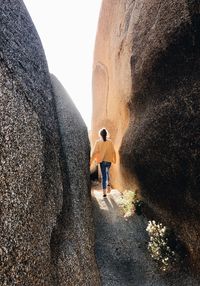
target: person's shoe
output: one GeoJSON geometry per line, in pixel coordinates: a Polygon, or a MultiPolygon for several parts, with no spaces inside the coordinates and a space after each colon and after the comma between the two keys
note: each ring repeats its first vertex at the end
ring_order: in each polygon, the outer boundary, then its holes
{"type": "Polygon", "coordinates": [[[106,194],[103,194],[103,197],[106,197],[106,194]]]}
{"type": "Polygon", "coordinates": [[[106,189],[103,189],[103,197],[106,197],[106,189]]]}

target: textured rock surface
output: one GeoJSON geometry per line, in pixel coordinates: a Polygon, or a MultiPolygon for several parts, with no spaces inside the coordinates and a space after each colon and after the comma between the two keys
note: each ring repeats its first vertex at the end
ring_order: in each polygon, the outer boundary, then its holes
{"type": "Polygon", "coordinates": [[[60,148],[60,136],[51,81],[43,49],[36,31],[22,1],[18,0],[11,1],[0,1],[0,122],[1,126],[0,147],[0,280],[1,286],[22,285],[26,286],[81,285],[98,285],[95,275],[95,263],[92,248],[92,230],[90,226],[91,221],[88,217],[90,213],[88,187],[89,144],[86,136],[87,132],[75,111],[74,116],[78,118],[72,120],[73,110],[70,114],[68,125],[71,131],[71,122],[77,121],[75,127],[80,123],[78,130],[84,141],[79,151],[75,149],[76,145],[71,146],[71,138],[76,139],[79,135],[75,131],[69,140],[69,144],[60,148]],[[66,157],[72,161],[68,166],[70,173],[63,175],[63,167],[66,157]],[[72,176],[74,166],[81,157],[85,162],[80,161],[80,166],[76,173],[72,176]],[[90,263],[91,272],[84,268],[90,263]],[[79,268],[79,283],[76,272],[79,268]],[[70,188],[66,194],[66,183],[70,188]],[[68,233],[66,230],[67,226],[63,224],[68,222],[68,233]],[[72,149],[66,151],[66,146],[72,149]],[[81,173],[80,167],[84,167],[81,173]],[[72,194],[73,190],[76,194],[72,194]]]}
{"type": "Polygon", "coordinates": [[[127,170],[130,175],[137,175],[141,186],[142,194],[153,208],[158,217],[168,225],[173,227],[186,246],[193,266],[200,269],[199,238],[200,233],[199,208],[200,203],[199,188],[199,179],[200,165],[199,161],[200,143],[199,97],[200,85],[199,77],[200,61],[200,39],[199,35],[200,27],[200,9],[198,1],[160,1],[156,0],[148,1],[108,1],[104,0],[99,25],[94,60],[94,105],[93,126],[94,130],[103,124],[119,129],[115,134],[116,141],[125,133],[121,126],[127,117],[128,121],[124,127],[128,126],[120,148],[123,170],[127,170]],[[99,61],[102,66],[106,66],[107,81],[102,80],[102,86],[97,93],[95,83],[98,79],[96,72],[99,61]],[[100,105],[104,112],[96,115],[100,105]],[[107,93],[102,91],[107,86],[107,93]],[[116,108],[115,115],[112,108],[116,108]],[[123,109],[126,115],[122,116],[123,109]]]}
{"type": "Polygon", "coordinates": [[[89,166],[89,156],[90,152],[88,134],[87,129],[84,122],[72,101],[59,81],[52,75],[51,77],[54,90],[56,104],[63,150],[62,157],[64,195],[64,201],[62,211],[62,215],[59,219],[54,241],[56,252],[55,254],[56,260],[55,259],[58,279],[58,285],[100,285],[98,273],[94,253],[94,233],[91,209],[90,181],[89,166]],[[57,246],[60,240],[62,244],[57,246]]]}
{"type": "MultiPolygon", "coordinates": [[[[92,143],[98,138],[98,130],[103,127],[106,127],[109,131],[117,152],[120,147],[122,138],[128,126],[129,120],[129,111],[126,104],[130,101],[132,86],[130,61],[132,50],[132,37],[129,25],[133,3],[128,3],[132,1],[119,1],[112,0],[108,1],[103,1],[100,15],[96,40],[93,67],[93,107],[92,130],[92,143]]],[[[122,175],[122,171],[119,162],[119,158],[117,155],[117,164],[111,166],[111,180],[113,186],[122,190],[128,187],[129,178],[127,173],[122,175]]]]}
{"type": "Polygon", "coordinates": [[[56,222],[56,216],[60,212],[62,204],[62,185],[58,154],[58,138],[50,79],[44,54],[37,34],[27,13],[22,1],[0,1],[0,115],[1,129],[0,144],[1,148],[0,179],[0,214],[1,218],[0,245],[1,262],[0,269],[0,285],[52,285],[51,270],[51,254],[50,247],[51,233],[56,222]]]}

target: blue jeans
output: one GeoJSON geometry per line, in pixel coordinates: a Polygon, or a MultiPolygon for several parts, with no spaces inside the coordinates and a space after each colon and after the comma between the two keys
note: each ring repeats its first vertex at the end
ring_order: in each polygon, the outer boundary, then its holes
{"type": "Polygon", "coordinates": [[[109,169],[111,165],[111,162],[102,161],[100,164],[101,171],[102,175],[102,188],[105,189],[106,189],[108,181],[109,181],[109,169]]]}

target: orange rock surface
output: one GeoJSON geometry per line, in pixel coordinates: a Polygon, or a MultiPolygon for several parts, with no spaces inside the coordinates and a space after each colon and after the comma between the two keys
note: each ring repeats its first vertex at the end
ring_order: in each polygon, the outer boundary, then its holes
{"type": "MultiPolygon", "coordinates": [[[[131,99],[132,89],[131,71],[130,60],[132,49],[132,38],[130,32],[129,21],[130,15],[128,15],[129,7],[128,1],[118,1],[113,0],[109,1],[103,1],[99,21],[95,48],[93,68],[93,106],[92,129],[92,144],[98,137],[98,130],[103,127],[107,128],[114,143],[117,154],[121,145],[121,141],[129,123],[129,112],[127,105],[131,99]]],[[[111,180],[114,187],[121,189],[128,186],[128,178],[126,174],[126,185],[125,187],[121,168],[119,155],[117,155],[117,163],[111,167],[111,180]]]]}
{"type": "Polygon", "coordinates": [[[109,130],[116,148],[119,152],[117,164],[112,167],[112,185],[122,190],[135,187],[135,176],[137,176],[142,196],[157,218],[168,226],[172,227],[186,248],[191,265],[199,271],[200,267],[199,241],[200,231],[200,197],[199,193],[200,173],[199,155],[200,151],[200,121],[199,117],[200,95],[200,5],[199,1],[173,0],[164,1],[154,0],[117,1],[113,0],[103,0],[100,15],[94,55],[93,80],[93,107],[92,130],[92,143],[97,137],[98,129],[104,126],[109,130]]]}

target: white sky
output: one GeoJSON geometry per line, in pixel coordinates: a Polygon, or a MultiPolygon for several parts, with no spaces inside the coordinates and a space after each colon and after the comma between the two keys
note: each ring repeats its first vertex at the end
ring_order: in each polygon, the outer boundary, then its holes
{"type": "Polygon", "coordinates": [[[52,73],[58,78],[76,105],[89,129],[91,126],[92,100],[92,68],[93,54],[99,13],[101,4],[101,0],[59,0],[55,1],[47,0],[23,0],[32,18],[36,28],[40,36],[47,59],[50,71],[52,73]]]}

